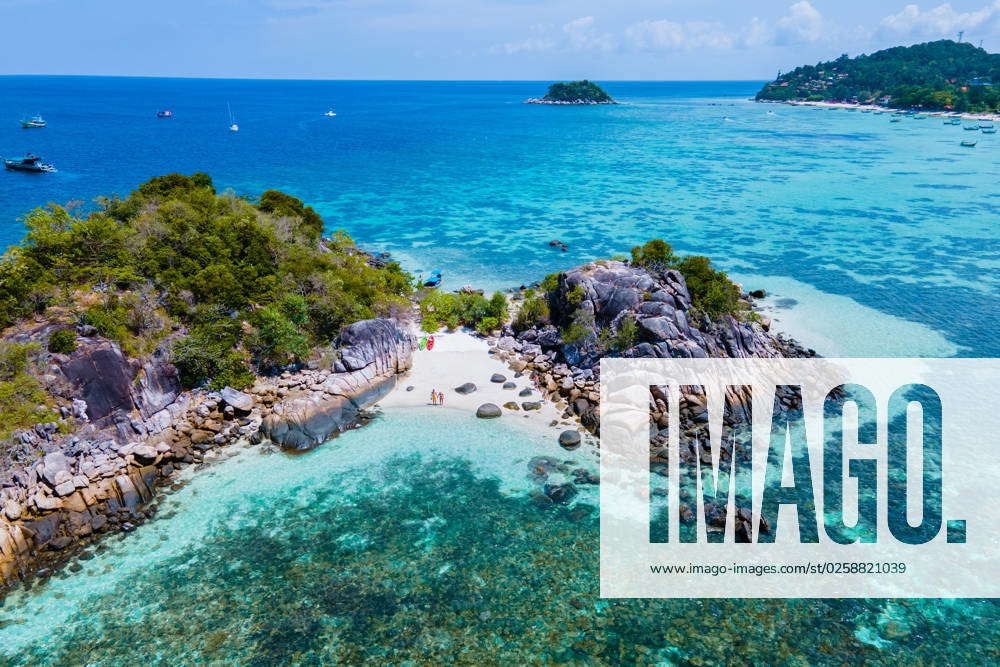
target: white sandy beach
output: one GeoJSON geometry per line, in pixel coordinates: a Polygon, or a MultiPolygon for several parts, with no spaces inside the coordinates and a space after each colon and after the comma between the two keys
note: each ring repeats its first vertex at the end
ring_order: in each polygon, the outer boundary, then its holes
{"type": "Polygon", "coordinates": [[[585,446],[596,442],[576,421],[561,418],[563,409],[544,399],[527,374],[516,379],[513,371],[490,354],[487,341],[464,331],[435,333],[433,350],[418,350],[414,352],[413,366],[409,373],[399,379],[396,388],[377,404],[388,411],[394,407],[424,407],[428,409],[462,411],[474,420],[477,408],[484,403],[493,403],[501,407],[503,414],[499,420],[515,419],[545,431],[549,437],[556,439],[561,431],[569,429],[582,431],[585,446]],[[520,404],[526,401],[542,401],[541,410],[509,410],[501,406],[510,401],[520,404]],[[491,376],[497,372],[516,384],[516,389],[502,389],[502,383],[491,382],[491,376]],[[444,407],[431,405],[431,390],[445,393],[444,407]],[[471,381],[478,389],[467,395],[458,394],[454,388],[471,381]],[[525,387],[533,390],[531,396],[523,397],[518,395],[525,387]]]}

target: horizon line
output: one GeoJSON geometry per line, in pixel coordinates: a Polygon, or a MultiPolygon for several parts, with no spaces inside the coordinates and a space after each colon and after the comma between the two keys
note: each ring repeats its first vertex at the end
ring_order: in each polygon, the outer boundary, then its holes
{"type": "Polygon", "coordinates": [[[618,79],[599,78],[575,79],[571,77],[559,79],[433,79],[411,78],[315,78],[292,76],[232,76],[214,75],[196,76],[174,75],[88,74],[0,74],[0,78],[31,77],[153,79],[209,80],[232,81],[297,81],[320,82],[376,82],[399,83],[407,82],[424,83],[541,83],[555,81],[572,81],[587,80],[620,83],[682,83],[705,82],[734,83],[755,83],[771,79],[618,79]]]}

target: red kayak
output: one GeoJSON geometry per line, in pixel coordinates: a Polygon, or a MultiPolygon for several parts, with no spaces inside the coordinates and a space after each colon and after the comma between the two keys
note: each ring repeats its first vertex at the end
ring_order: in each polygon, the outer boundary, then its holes
{"type": "Polygon", "coordinates": [[[430,336],[427,341],[426,349],[428,350],[432,350],[434,345],[434,337],[430,336]]]}

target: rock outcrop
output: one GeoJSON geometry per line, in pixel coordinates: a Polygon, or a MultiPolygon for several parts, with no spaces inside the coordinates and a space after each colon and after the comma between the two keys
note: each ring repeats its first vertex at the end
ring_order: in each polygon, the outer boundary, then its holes
{"type": "MultiPolygon", "coordinates": [[[[601,261],[585,264],[560,274],[559,283],[550,300],[552,325],[519,332],[508,331],[496,343],[497,354],[517,372],[530,372],[537,386],[565,410],[565,417],[577,417],[590,432],[599,433],[600,419],[599,392],[599,360],[605,356],[671,358],[746,357],[807,357],[816,355],[794,341],[770,332],[767,320],[750,314],[742,319],[731,315],[709,318],[692,307],[692,299],[683,275],[673,269],[658,275],[621,261],[601,261]],[[634,337],[622,341],[619,336],[627,319],[634,324],[634,337]],[[569,329],[574,329],[571,341],[563,334],[569,329]]],[[[693,429],[706,413],[704,398],[692,393],[682,398],[681,419],[693,429]]],[[[651,414],[661,430],[667,427],[666,395],[657,387],[650,394],[651,414]]],[[[749,410],[749,396],[733,395],[727,402],[727,419],[735,421],[749,410]]]]}
{"type": "Polygon", "coordinates": [[[395,321],[386,319],[360,321],[345,327],[340,336],[339,358],[330,372],[318,371],[305,374],[309,384],[301,383],[291,388],[286,380],[283,389],[297,388],[301,389],[290,396],[262,424],[261,435],[289,451],[307,451],[354,424],[365,408],[378,400],[394,387],[396,376],[411,368],[414,341],[410,333],[401,329],[395,321]]]}
{"type": "Polygon", "coordinates": [[[221,448],[238,441],[269,442],[293,451],[312,447],[356,423],[363,410],[394,386],[396,375],[410,369],[414,338],[393,320],[369,320],[350,325],[342,332],[338,357],[331,370],[305,369],[259,380],[249,390],[181,391],[174,368],[163,358],[154,358],[142,364],[127,359],[112,342],[96,339],[86,341],[70,356],[55,358],[49,370],[62,374],[75,396],[80,426],[72,436],[59,436],[56,429],[40,428],[18,434],[22,455],[39,452],[34,458],[0,468],[0,589],[48,564],[62,563],[77,545],[83,545],[112,530],[129,530],[155,513],[154,495],[158,487],[184,468],[217,459],[221,448]]]}

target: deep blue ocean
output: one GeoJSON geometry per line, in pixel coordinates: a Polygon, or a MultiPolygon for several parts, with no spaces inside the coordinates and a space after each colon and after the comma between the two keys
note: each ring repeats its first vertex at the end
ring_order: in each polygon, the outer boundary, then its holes
{"type": "Polygon", "coordinates": [[[976,149],[961,148],[964,132],[933,117],[890,124],[887,116],[750,103],[759,82],[609,82],[605,87],[625,105],[593,107],[551,107],[520,104],[546,90],[541,82],[376,82],[213,80],[76,77],[0,77],[0,156],[37,152],[60,170],[52,175],[0,172],[0,244],[16,243],[23,232],[18,218],[33,207],[125,193],[149,177],[170,172],[208,171],[219,187],[252,197],[269,188],[285,189],[318,209],[330,229],[345,228],[366,248],[391,251],[411,271],[441,269],[451,289],[467,284],[490,288],[518,285],[595,257],[616,255],[649,238],[662,237],[684,252],[705,253],[744,282],[773,293],[772,312],[782,327],[825,353],[858,356],[995,356],[1000,354],[1000,227],[1000,137],[980,134],[976,149]],[[21,130],[18,119],[39,112],[50,122],[43,130],[21,130]],[[571,244],[566,254],[547,246],[554,237],[571,244]],[[241,129],[229,133],[228,102],[241,129]],[[169,107],[175,117],[157,120],[154,112],[169,107]]]}
{"type": "MultiPolygon", "coordinates": [[[[769,290],[765,306],[779,327],[826,354],[857,356],[998,356],[1000,315],[1000,138],[983,134],[974,150],[960,147],[964,132],[933,117],[890,124],[887,116],[753,104],[757,83],[606,83],[620,106],[555,107],[520,104],[545,90],[543,83],[241,81],[0,76],[0,155],[36,152],[60,169],[56,174],[0,173],[0,244],[16,243],[24,231],[18,218],[35,206],[125,193],[149,177],[169,172],[208,171],[218,186],[252,198],[268,188],[282,189],[317,207],[330,229],[345,228],[366,248],[389,250],[411,271],[442,269],[447,286],[510,287],[659,236],[683,251],[707,254],[749,287],[769,290]],[[17,120],[39,112],[50,122],[44,130],[21,130],[17,120]],[[227,101],[241,131],[228,132],[227,101]],[[548,246],[554,237],[571,245],[565,254],[548,246]],[[175,112],[171,120],[154,117],[164,107],[175,112]]],[[[87,549],[71,567],[0,599],[0,664],[451,664],[986,664],[998,661],[1000,607],[992,600],[741,600],[641,600],[599,598],[597,509],[590,486],[569,506],[538,504],[538,486],[594,459],[592,449],[564,452],[550,429],[532,430],[513,416],[484,421],[450,408],[389,408],[370,424],[296,458],[237,446],[205,471],[182,475],[183,488],[161,498],[158,519],[87,549]],[[552,474],[539,482],[539,456],[551,457],[552,474]]]]}

